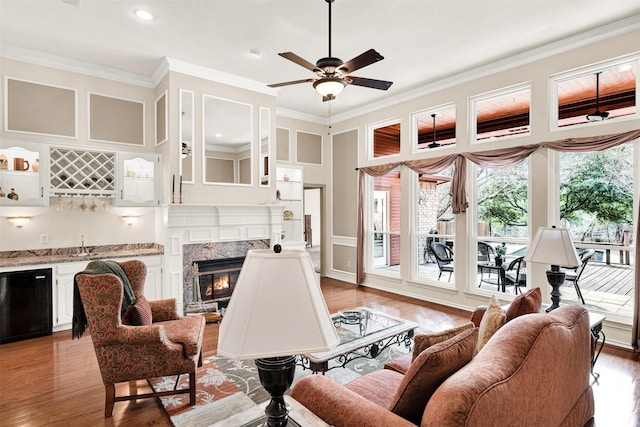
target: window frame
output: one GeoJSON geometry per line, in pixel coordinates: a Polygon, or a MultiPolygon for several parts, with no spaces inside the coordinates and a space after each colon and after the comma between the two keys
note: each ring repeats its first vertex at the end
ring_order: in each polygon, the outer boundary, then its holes
{"type": "Polygon", "coordinates": [[[471,144],[482,144],[531,136],[532,132],[533,100],[533,90],[531,81],[525,82],[476,95],[468,98],[469,124],[469,136],[471,144]],[[478,134],[477,130],[478,122],[478,103],[494,98],[496,98],[523,91],[528,89],[529,95],[529,128],[528,132],[489,138],[489,139],[478,140],[478,134]]]}
{"type": "Polygon", "coordinates": [[[458,114],[456,102],[452,102],[414,112],[411,114],[412,134],[412,153],[426,153],[434,149],[455,147],[457,144],[457,137],[454,137],[454,141],[453,144],[432,148],[419,148],[418,122],[419,118],[433,114],[437,114],[443,111],[453,109],[455,119],[454,126],[457,130],[457,126],[458,114]]]}
{"type": "MultiPolygon", "coordinates": [[[[550,75],[548,79],[549,119],[549,128],[550,132],[566,131],[568,129],[579,129],[584,127],[607,124],[611,121],[605,120],[598,122],[589,122],[559,127],[558,125],[559,115],[558,84],[562,82],[594,74],[599,71],[618,67],[630,63],[635,63],[636,73],[640,71],[640,54],[627,55],[578,68],[550,75]]],[[[640,85],[636,74],[636,86],[635,90],[636,104],[636,110],[635,114],[618,117],[614,118],[616,123],[624,121],[640,119],[640,109],[638,105],[638,99],[640,99],[640,85]]]]}

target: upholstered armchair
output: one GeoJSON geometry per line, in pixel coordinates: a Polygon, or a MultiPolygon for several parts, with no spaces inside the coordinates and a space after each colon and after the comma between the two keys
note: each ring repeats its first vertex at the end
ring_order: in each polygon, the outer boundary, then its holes
{"type": "Polygon", "coordinates": [[[195,405],[196,368],[202,361],[201,351],[205,322],[202,316],[178,317],[175,299],[156,301],[146,301],[143,293],[146,274],[146,267],[142,261],[133,260],[119,263],[126,274],[135,298],[135,303],[121,316],[124,289],[123,281],[118,275],[109,273],[97,274],[87,271],[76,274],[76,284],[81,300],[105,387],[105,417],[111,417],[115,402],[175,394],[190,393],[190,404],[195,405]],[[189,374],[189,388],[142,394],[115,396],[115,383],[174,375],[189,374]]]}

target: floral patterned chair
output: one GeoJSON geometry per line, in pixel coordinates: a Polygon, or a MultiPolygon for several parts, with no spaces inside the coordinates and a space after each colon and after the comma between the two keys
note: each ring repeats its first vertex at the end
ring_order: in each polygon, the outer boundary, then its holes
{"type": "Polygon", "coordinates": [[[138,259],[119,263],[126,275],[137,300],[121,318],[121,308],[123,297],[123,281],[115,274],[85,274],[81,272],[76,275],[76,282],[88,324],[105,388],[105,417],[111,417],[115,402],[175,394],[190,393],[190,405],[195,404],[196,369],[202,362],[201,350],[206,320],[201,316],[178,317],[175,299],[155,301],[146,301],[143,295],[146,272],[146,265],[138,259]],[[135,380],[177,375],[176,386],[180,375],[189,373],[189,388],[150,393],[115,396],[115,384],[135,380]],[[141,321],[144,326],[133,326],[141,321]]]}

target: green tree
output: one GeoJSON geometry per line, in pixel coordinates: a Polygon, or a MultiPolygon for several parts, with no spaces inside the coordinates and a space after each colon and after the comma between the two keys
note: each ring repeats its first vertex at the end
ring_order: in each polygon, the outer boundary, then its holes
{"type": "Polygon", "coordinates": [[[581,240],[587,240],[598,229],[605,229],[607,236],[603,240],[616,241],[620,240],[623,229],[628,229],[632,222],[633,204],[633,154],[631,143],[620,147],[598,152],[578,153],[562,153],[561,158],[560,219],[571,224],[573,229],[583,234],[581,240]],[[615,235],[609,238],[609,229],[613,229],[615,235]]]}
{"type": "Polygon", "coordinates": [[[510,227],[521,227],[527,225],[528,213],[528,191],[527,187],[528,177],[528,163],[524,161],[519,164],[506,169],[489,169],[479,168],[478,175],[478,220],[489,223],[491,235],[505,235],[510,227]]]}

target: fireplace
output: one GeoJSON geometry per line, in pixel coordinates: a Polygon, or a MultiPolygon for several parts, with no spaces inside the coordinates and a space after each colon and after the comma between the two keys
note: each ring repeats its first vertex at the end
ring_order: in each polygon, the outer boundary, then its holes
{"type": "Polygon", "coordinates": [[[244,259],[244,257],[235,257],[231,258],[197,261],[193,263],[194,275],[197,279],[194,285],[195,287],[194,292],[197,298],[206,305],[212,302],[219,308],[227,306],[237,282],[244,259]]]}

